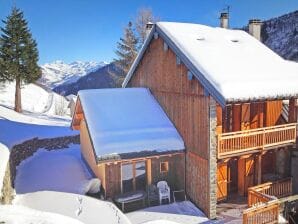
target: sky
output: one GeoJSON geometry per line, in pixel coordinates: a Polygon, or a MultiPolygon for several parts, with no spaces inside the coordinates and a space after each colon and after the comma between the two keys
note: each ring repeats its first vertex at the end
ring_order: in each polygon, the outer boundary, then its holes
{"type": "MultiPolygon", "coordinates": [[[[164,21],[186,22],[197,23],[213,26],[219,26],[219,14],[228,4],[230,7],[230,26],[234,28],[246,25],[249,19],[254,18],[264,20],[279,16],[292,11],[298,10],[298,0],[182,0],[117,0],[107,0],[103,1],[99,0],[0,0],[0,20],[6,19],[10,12],[13,5],[23,10],[33,36],[37,42],[38,46],[40,59],[38,63],[43,64],[57,60],[61,60],[69,63],[76,60],[85,61],[112,61],[115,56],[116,43],[123,34],[123,30],[128,21],[133,21],[137,13],[138,9],[145,7],[151,8],[154,14],[164,21]]],[[[4,24],[0,22],[1,28],[4,24]]]]}

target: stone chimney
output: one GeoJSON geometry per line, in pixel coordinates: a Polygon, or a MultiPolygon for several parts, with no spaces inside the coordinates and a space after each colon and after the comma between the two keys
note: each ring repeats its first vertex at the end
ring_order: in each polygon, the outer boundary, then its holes
{"type": "Polygon", "coordinates": [[[258,40],[261,41],[261,28],[262,24],[261,20],[257,19],[252,19],[250,20],[249,21],[249,33],[258,40]]]}
{"type": "Polygon", "coordinates": [[[148,22],[146,25],[146,37],[148,37],[150,33],[151,29],[152,29],[154,24],[152,22],[148,22]]]}
{"type": "Polygon", "coordinates": [[[220,27],[228,29],[229,27],[229,13],[225,12],[223,12],[222,14],[221,12],[220,19],[220,27]]]}

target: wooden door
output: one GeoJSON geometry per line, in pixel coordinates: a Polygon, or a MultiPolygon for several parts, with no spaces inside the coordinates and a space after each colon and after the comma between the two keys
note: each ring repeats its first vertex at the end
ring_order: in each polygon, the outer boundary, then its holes
{"type": "Polygon", "coordinates": [[[217,200],[220,201],[224,200],[227,198],[227,194],[228,174],[227,163],[220,163],[222,164],[218,164],[217,171],[217,200]]]}
{"type": "Polygon", "coordinates": [[[247,191],[249,187],[254,186],[255,182],[255,161],[254,157],[250,157],[248,158],[242,158],[238,160],[238,193],[243,196],[246,195],[247,195],[247,191]]]}

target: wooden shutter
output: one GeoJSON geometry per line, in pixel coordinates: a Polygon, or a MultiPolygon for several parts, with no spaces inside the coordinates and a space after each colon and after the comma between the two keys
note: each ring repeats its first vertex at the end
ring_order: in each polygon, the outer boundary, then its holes
{"type": "Polygon", "coordinates": [[[218,164],[217,171],[217,199],[218,201],[225,200],[227,197],[227,185],[228,181],[227,163],[220,163],[222,164],[218,164]]]}

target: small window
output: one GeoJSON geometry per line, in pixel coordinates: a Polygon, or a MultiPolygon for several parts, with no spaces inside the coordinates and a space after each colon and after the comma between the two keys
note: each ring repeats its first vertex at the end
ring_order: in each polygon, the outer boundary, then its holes
{"type": "Polygon", "coordinates": [[[160,171],[161,173],[168,172],[169,168],[169,166],[168,162],[161,162],[160,165],[160,171]]]}

